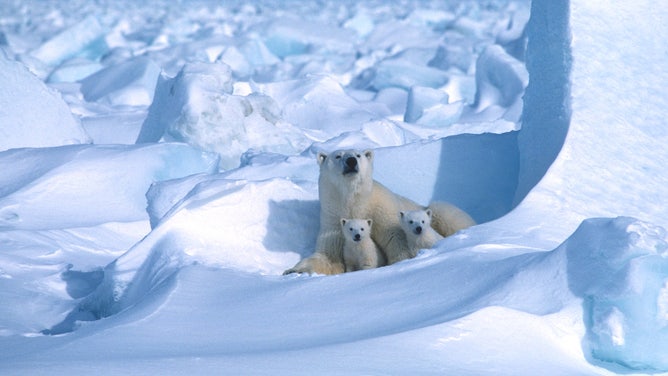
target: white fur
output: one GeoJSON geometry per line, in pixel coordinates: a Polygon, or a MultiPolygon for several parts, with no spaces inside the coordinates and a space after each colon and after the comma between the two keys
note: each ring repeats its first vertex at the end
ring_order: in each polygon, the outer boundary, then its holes
{"type": "Polygon", "coordinates": [[[344,238],[343,258],[346,272],[376,268],[385,265],[385,257],[379,248],[371,238],[372,219],[349,219],[341,218],[341,226],[344,238]]]}
{"type": "MultiPolygon", "coordinates": [[[[414,202],[392,192],[381,184],[373,180],[373,151],[339,150],[329,154],[319,153],[317,158],[320,168],[319,182],[320,216],[320,231],[317,238],[315,251],[313,255],[300,261],[292,268],[286,270],[284,274],[299,272],[326,274],[335,274],[344,272],[343,251],[344,242],[339,221],[343,218],[370,218],[373,222],[371,237],[384,253],[387,259],[389,265],[416,255],[409,248],[397,212],[424,209],[414,202]]],[[[444,236],[448,236],[459,230],[475,224],[471,217],[460,209],[448,203],[434,203],[429,206],[433,213],[432,226],[444,236]]]]}
{"type": "Polygon", "coordinates": [[[399,214],[402,228],[406,236],[408,246],[412,253],[416,253],[421,249],[425,249],[433,247],[435,243],[445,238],[431,227],[432,209],[425,209],[427,210],[401,211],[399,214]]]}

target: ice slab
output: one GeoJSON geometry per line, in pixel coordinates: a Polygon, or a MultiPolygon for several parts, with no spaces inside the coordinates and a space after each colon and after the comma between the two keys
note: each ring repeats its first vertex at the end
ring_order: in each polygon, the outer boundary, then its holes
{"type": "Polygon", "coordinates": [[[125,111],[113,111],[109,113],[92,114],[81,118],[82,125],[95,144],[123,144],[130,145],[135,143],[147,115],[147,110],[142,108],[140,109],[132,109],[125,111]]]}
{"type": "Polygon", "coordinates": [[[45,81],[49,83],[72,82],[76,82],[89,76],[99,71],[105,67],[97,62],[81,58],[73,58],[73,59],[66,61],[51,72],[45,81]]]}
{"type": "Polygon", "coordinates": [[[76,56],[89,57],[87,58],[96,59],[103,55],[108,49],[104,40],[104,36],[106,29],[97,17],[90,15],[82,20],[62,31],[31,52],[32,56],[51,66],[54,66],[69,58],[76,56]]]}
{"type": "Polygon", "coordinates": [[[81,91],[87,101],[95,101],[114,106],[124,105],[129,106],[148,106],[152,102],[156,84],[160,71],[160,67],[147,57],[138,57],[104,69],[81,80],[81,91]]]}
{"type": "Polygon", "coordinates": [[[444,86],[448,81],[448,74],[441,70],[427,66],[418,65],[399,60],[388,60],[380,63],[374,70],[371,85],[374,89],[379,90],[390,87],[399,87],[407,90],[414,86],[422,86],[434,88],[438,88],[444,86]]]}
{"type": "Polygon", "coordinates": [[[30,147],[43,147],[87,143],[90,139],[61,97],[59,93],[48,87],[22,64],[10,59],[0,49],[0,78],[3,88],[0,93],[0,151],[13,148],[30,147]]]}
{"type": "Polygon", "coordinates": [[[477,114],[496,108],[503,109],[500,116],[510,121],[519,122],[522,109],[522,97],[529,82],[529,75],[524,64],[511,56],[499,45],[491,45],[486,48],[479,57],[476,64],[476,93],[474,102],[472,106],[477,114]]]}
{"type": "Polygon", "coordinates": [[[614,219],[591,219],[584,222],[565,244],[568,259],[569,284],[572,291],[583,299],[584,318],[587,329],[584,348],[592,360],[610,366],[617,365],[640,371],[659,372],[668,372],[668,355],[665,350],[668,346],[668,242],[663,228],[626,217],[614,219]]]}
{"type": "Polygon", "coordinates": [[[265,84],[256,84],[254,89],[274,99],[277,103],[285,120],[309,133],[311,137],[318,141],[323,141],[336,136],[343,132],[359,130],[361,125],[378,117],[368,110],[346,92],[343,86],[331,76],[313,75],[306,78],[265,84]]]}

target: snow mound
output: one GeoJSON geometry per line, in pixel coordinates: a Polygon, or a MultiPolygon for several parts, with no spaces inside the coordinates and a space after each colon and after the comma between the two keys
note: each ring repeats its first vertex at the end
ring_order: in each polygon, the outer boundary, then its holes
{"type": "Polygon", "coordinates": [[[165,216],[148,236],[104,269],[104,282],[95,291],[83,301],[79,310],[89,312],[95,317],[105,317],[138,303],[183,267],[195,263],[209,266],[238,269],[245,272],[265,274],[278,274],[298,261],[300,256],[294,252],[309,253],[315,245],[319,214],[315,184],[306,182],[296,183],[286,179],[277,179],[255,182],[222,179],[210,174],[206,179],[199,176],[189,177],[178,187],[184,195],[165,216]],[[239,236],[229,236],[230,231],[239,236]]]}
{"type": "Polygon", "coordinates": [[[4,52],[0,49],[0,81],[2,85],[0,92],[0,151],[13,148],[28,147],[44,147],[86,143],[91,141],[79,123],[74,117],[58,92],[49,88],[23,65],[8,58],[4,52]]]}
{"type": "Polygon", "coordinates": [[[156,88],[155,97],[137,140],[138,143],[155,142],[161,139],[185,142],[202,149],[218,153],[222,170],[238,167],[241,155],[249,149],[288,154],[293,154],[304,149],[308,144],[302,133],[290,124],[282,121],[280,110],[272,98],[261,94],[253,94],[246,96],[232,95],[233,90],[230,67],[221,63],[193,63],[185,65],[176,77],[169,79],[162,78],[156,88]]]}

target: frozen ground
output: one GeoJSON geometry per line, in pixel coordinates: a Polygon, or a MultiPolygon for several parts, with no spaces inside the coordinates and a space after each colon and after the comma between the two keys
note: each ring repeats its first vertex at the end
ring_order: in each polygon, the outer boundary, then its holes
{"type": "Polygon", "coordinates": [[[668,217],[663,203],[668,200],[666,107],[668,11],[647,0],[617,4],[575,0],[343,2],[332,1],[240,2],[96,2],[6,1],[0,10],[0,373],[4,374],[349,374],[566,375],[668,374],[668,217]],[[388,267],[333,276],[280,275],[312,252],[318,228],[316,152],[346,147],[376,149],[374,177],[391,189],[421,203],[446,199],[466,209],[480,224],[442,241],[414,258],[388,267]]]}

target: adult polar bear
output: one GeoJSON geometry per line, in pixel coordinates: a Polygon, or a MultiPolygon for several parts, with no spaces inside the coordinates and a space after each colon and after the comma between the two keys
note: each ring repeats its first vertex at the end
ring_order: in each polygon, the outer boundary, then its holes
{"type": "MultiPolygon", "coordinates": [[[[344,240],[340,224],[341,218],[370,218],[373,222],[371,237],[385,254],[389,265],[405,259],[415,257],[415,252],[409,249],[405,235],[401,227],[399,213],[403,211],[425,209],[416,203],[391,191],[373,179],[373,151],[339,150],[329,154],[319,153],[317,157],[320,168],[319,182],[320,216],[320,228],[316,243],[316,249],[313,255],[300,261],[292,268],[286,270],[283,274],[296,273],[336,274],[344,272],[343,252],[344,240]]],[[[443,202],[434,202],[427,207],[432,211],[432,227],[444,237],[475,224],[469,215],[453,205],[443,202]]]]}

